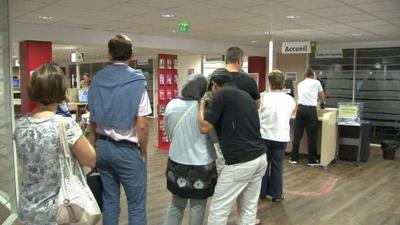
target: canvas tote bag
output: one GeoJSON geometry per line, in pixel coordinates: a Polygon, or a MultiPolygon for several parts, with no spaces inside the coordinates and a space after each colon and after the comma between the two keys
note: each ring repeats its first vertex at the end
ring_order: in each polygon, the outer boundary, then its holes
{"type": "Polygon", "coordinates": [[[59,120],[58,126],[62,153],[61,151],[59,154],[60,155],[61,185],[60,190],[56,200],[57,207],[56,208],[56,223],[60,225],[95,225],[99,223],[101,218],[101,211],[92,193],[87,184],[81,168],[76,159],[72,157],[66,137],[65,130],[65,123],[64,118],[59,120]]]}

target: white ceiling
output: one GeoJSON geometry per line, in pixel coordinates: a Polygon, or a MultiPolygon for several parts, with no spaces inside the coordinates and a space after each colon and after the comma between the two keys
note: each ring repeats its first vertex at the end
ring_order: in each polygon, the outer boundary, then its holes
{"type": "MultiPolygon", "coordinates": [[[[400,0],[28,0],[10,0],[11,18],[11,23],[38,24],[61,27],[79,28],[102,31],[126,32],[135,34],[152,35],[217,42],[264,47],[267,40],[265,32],[270,32],[275,40],[299,41],[310,40],[315,40],[320,43],[333,43],[400,40],[400,0]],[[187,21],[190,25],[190,32],[186,34],[172,33],[177,30],[178,22],[187,21]],[[167,12],[174,12],[177,17],[170,19],[161,18],[161,14],[167,12]],[[55,18],[48,21],[40,19],[39,16],[51,16],[55,18]],[[288,15],[301,16],[297,19],[287,19],[288,15]]],[[[100,54],[105,51],[104,47],[99,47],[100,52],[94,54],[100,54]]]]}

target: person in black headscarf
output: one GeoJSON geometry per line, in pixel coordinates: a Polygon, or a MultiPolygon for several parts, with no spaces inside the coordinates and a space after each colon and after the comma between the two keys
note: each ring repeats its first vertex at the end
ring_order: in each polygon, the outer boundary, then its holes
{"type": "Polygon", "coordinates": [[[197,117],[198,111],[198,102],[206,92],[207,84],[206,78],[200,74],[195,75],[191,75],[184,86],[180,97],[172,100],[167,104],[164,118],[165,122],[165,130],[171,141],[169,152],[169,156],[166,174],[168,190],[172,193],[172,200],[165,220],[163,225],[176,225],[181,224],[185,208],[188,202],[190,202],[190,225],[202,225],[204,220],[207,198],[213,195],[217,177],[215,162],[215,151],[209,147],[211,143],[207,143],[207,136],[200,133],[197,117]]]}

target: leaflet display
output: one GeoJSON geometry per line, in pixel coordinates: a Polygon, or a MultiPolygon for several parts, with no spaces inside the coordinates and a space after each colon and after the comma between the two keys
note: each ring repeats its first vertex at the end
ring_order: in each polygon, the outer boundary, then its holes
{"type": "Polygon", "coordinates": [[[169,148],[170,141],[165,131],[164,122],[164,115],[166,106],[171,99],[178,97],[178,77],[179,79],[178,70],[178,64],[177,55],[159,54],[158,57],[158,83],[158,120],[158,148],[162,150],[168,150],[169,148]]]}

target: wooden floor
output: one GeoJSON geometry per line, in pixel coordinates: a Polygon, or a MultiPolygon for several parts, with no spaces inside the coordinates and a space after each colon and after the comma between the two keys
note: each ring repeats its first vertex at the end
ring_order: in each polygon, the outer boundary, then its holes
{"type": "MultiPolygon", "coordinates": [[[[369,161],[356,166],[350,161],[342,161],[329,165],[327,170],[320,168],[313,168],[306,166],[306,159],[302,159],[298,166],[289,165],[286,158],[284,165],[284,190],[285,200],[280,203],[274,203],[267,201],[259,201],[258,217],[262,220],[262,225],[400,225],[400,156],[398,151],[396,160],[383,160],[381,151],[377,147],[371,148],[369,161]]],[[[167,158],[167,152],[161,151],[153,147],[156,143],[156,131],[155,120],[151,120],[151,128],[148,163],[148,225],[162,225],[170,200],[171,195],[166,188],[164,174],[167,158]]],[[[127,224],[127,212],[125,196],[121,196],[121,217],[120,224],[127,224]]],[[[237,214],[234,206],[228,225],[234,225],[237,214]]],[[[188,217],[185,216],[183,225],[188,225],[188,217]]]]}
{"type": "MultiPolygon", "coordinates": [[[[306,166],[306,159],[301,160],[299,165],[294,166],[289,164],[285,158],[284,166],[284,190],[285,200],[280,203],[265,201],[259,201],[258,217],[262,220],[262,225],[400,225],[400,159],[399,154],[395,160],[383,160],[381,150],[376,147],[371,147],[369,161],[356,166],[350,161],[339,161],[328,166],[327,170],[320,168],[313,168],[306,166]]],[[[167,153],[153,148],[149,148],[148,173],[148,225],[162,225],[170,199],[170,194],[166,188],[164,173],[167,157],[167,153]]],[[[126,203],[123,199],[121,217],[121,224],[127,224],[126,203]]],[[[156,145],[154,120],[152,123],[150,146],[156,145]]],[[[234,206],[228,225],[235,225],[236,211],[234,206]]],[[[185,216],[183,225],[188,224],[187,216],[185,216]]]]}

